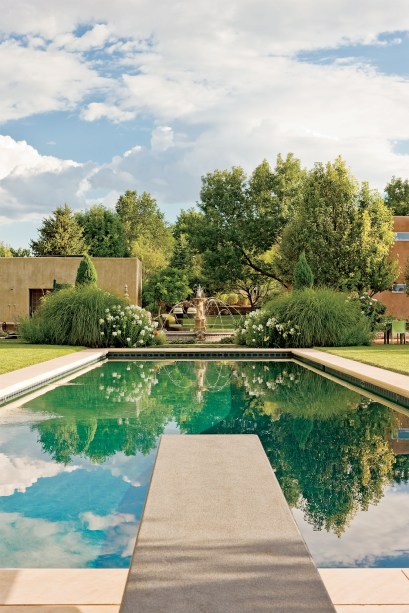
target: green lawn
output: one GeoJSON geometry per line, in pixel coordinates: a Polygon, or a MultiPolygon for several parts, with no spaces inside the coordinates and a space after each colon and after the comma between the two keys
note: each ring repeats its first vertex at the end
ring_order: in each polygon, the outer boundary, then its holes
{"type": "Polygon", "coordinates": [[[409,375],[409,344],[405,345],[376,345],[365,347],[325,348],[316,348],[320,350],[343,357],[359,361],[367,364],[376,366],[407,375],[409,375]]]}
{"type": "Polygon", "coordinates": [[[82,347],[78,347],[51,345],[33,345],[17,340],[0,340],[0,374],[2,374],[28,366],[85,349],[82,347]]]}

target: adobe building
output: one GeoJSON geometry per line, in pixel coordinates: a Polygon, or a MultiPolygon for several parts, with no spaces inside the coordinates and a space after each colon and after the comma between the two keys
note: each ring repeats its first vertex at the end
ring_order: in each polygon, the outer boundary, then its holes
{"type": "MultiPolygon", "coordinates": [[[[58,284],[66,283],[74,285],[79,264],[82,256],[72,256],[70,257],[38,257],[16,258],[0,258],[0,322],[15,322],[30,315],[38,308],[41,298],[53,289],[54,279],[58,284]]],[[[122,296],[127,293],[132,304],[141,305],[142,277],[142,264],[137,258],[92,258],[98,277],[98,287],[105,290],[122,296]]]]}
{"type": "Polygon", "coordinates": [[[394,219],[395,242],[391,250],[390,257],[398,261],[400,272],[399,276],[393,285],[391,289],[380,293],[375,296],[378,300],[385,304],[387,308],[387,314],[391,315],[399,319],[404,319],[409,320],[409,297],[406,293],[405,272],[409,255],[409,216],[395,216],[394,219]]]}

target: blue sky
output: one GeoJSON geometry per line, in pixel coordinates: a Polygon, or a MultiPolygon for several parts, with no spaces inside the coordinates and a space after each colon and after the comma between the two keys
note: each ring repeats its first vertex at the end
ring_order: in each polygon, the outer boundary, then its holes
{"type": "Polygon", "coordinates": [[[4,9],[0,26],[0,240],[15,246],[27,246],[45,216],[65,201],[76,211],[99,201],[112,208],[125,189],[150,190],[169,221],[174,221],[180,209],[192,206],[199,199],[200,176],[215,169],[241,165],[249,172],[265,157],[273,166],[278,153],[292,152],[309,168],[315,162],[331,160],[341,153],[358,179],[367,181],[381,191],[393,175],[409,178],[409,13],[406,0],[395,0],[392,11],[382,0],[361,0],[359,6],[351,0],[304,0],[303,4],[296,0],[235,0],[222,6],[215,0],[195,0],[190,3],[174,3],[163,0],[121,0],[115,4],[106,0],[72,0],[61,11],[49,0],[24,0],[4,9]]]}

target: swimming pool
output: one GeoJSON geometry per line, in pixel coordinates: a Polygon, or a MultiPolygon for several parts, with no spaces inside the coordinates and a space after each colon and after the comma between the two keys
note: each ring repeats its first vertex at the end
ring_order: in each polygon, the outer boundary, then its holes
{"type": "Polygon", "coordinates": [[[312,555],[318,567],[409,567],[409,537],[406,530],[409,507],[409,411],[389,408],[384,404],[292,362],[275,361],[108,361],[34,398],[21,400],[17,408],[0,410],[0,567],[128,567],[153,467],[159,437],[163,433],[185,434],[246,433],[258,434],[312,555]]]}

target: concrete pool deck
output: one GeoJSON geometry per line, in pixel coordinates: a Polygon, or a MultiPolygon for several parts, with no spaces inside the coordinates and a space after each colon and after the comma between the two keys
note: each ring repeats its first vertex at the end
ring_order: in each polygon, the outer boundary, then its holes
{"type": "MultiPolygon", "coordinates": [[[[0,569],[0,613],[118,613],[128,571],[121,569],[0,569]],[[90,570],[94,573],[90,582],[90,570]]],[[[409,613],[409,568],[395,569],[318,569],[337,613],[409,613]]],[[[12,398],[86,367],[105,358],[108,350],[87,350],[58,358],[0,376],[0,404],[12,398]]],[[[366,381],[370,384],[381,385],[409,400],[409,377],[312,349],[304,349],[291,352],[295,359],[305,360],[320,367],[366,381]]],[[[168,355],[174,359],[188,352],[194,356],[207,356],[216,360],[222,352],[224,359],[234,359],[239,354],[243,360],[253,355],[259,359],[269,359],[271,350],[257,350],[253,352],[247,348],[193,348],[172,348],[168,355]]],[[[136,352],[140,359],[156,359],[157,347],[136,352]]],[[[159,348],[161,353],[167,351],[163,348],[159,348]]],[[[272,610],[267,606],[264,610],[272,610]]],[[[281,611],[292,610],[285,608],[281,611]]]]}

